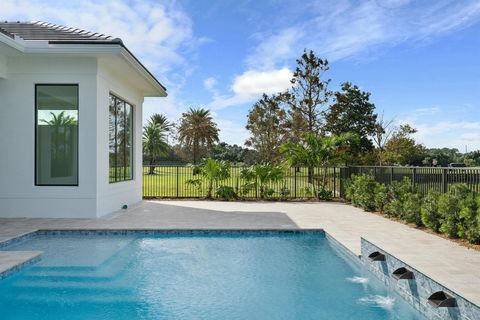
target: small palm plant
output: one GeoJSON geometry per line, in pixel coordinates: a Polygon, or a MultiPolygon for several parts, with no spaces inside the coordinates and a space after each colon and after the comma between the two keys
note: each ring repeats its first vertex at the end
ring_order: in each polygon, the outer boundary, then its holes
{"type": "Polygon", "coordinates": [[[204,179],[206,181],[207,191],[206,198],[211,200],[213,192],[214,184],[227,179],[230,177],[230,163],[226,161],[221,161],[210,158],[205,161],[203,165],[196,167],[197,168],[194,173],[194,175],[199,175],[202,177],[187,180],[186,182],[191,185],[201,188],[204,179]]]}
{"type": "Polygon", "coordinates": [[[269,185],[276,183],[282,180],[284,175],[283,169],[282,167],[270,164],[259,164],[242,170],[241,176],[244,181],[243,190],[242,194],[246,194],[253,189],[259,187],[260,194],[260,198],[264,199],[271,196],[274,192],[274,189],[270,188],[269,185]]]}
{"type": "Polygon", "coordinates": [[[322,174],[312,181],[314,195],[318,198],[325,198],[329,192],[326,188],[327,182],[328,167],[336,164],[343,159],[350,144],[355,143],[358,139],[357,134],[348,133],[335,136],[331,136],[321,137],[314,134],[305,134],[299,144],[288,143],[281,146],[281,152],[286,158],[289,165],[297,166],[302,165],[311,168],[321,168],[322,174]]]}

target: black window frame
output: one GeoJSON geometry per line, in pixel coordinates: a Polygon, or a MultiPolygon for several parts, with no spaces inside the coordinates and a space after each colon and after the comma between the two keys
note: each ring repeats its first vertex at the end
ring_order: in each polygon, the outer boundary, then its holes
{"type": "Polygon", "coordinates": [[[80,87],[78,83],[35,83],[34,94],[34,158],[34,186],[59,187],[78,187],[79,183],[80,161],[79,163],[80,143],[79,133],[80,127],[80,94],[79,96],[80,87]],[[77,145],[77,154],[76,158],[77,164],[76,174],[77,178],[77,184],[42,184],[38,183],[37,178],[37,172],[38,168],[37,163],[38,139],[37,135],[38,119],[38,110],[37,91],[39,86],[77,86],[77,137],[76,141],[77,145]]]}
{"type": "MultiPolygon", "coordinates": [[[[118,166],[115,166],[114,182],[111,179],[110,154],[109,150],[108,163],[109,161],[108,170],[108,180],[109,184],[113,184],[131,181],[135,180],[135,172],[134,168],[135,158],[135,143],[134,145],[135,137],[135,105],[129,102],[125,99],[120,97],[112,92],[109,92],[109,106],[108,104],[109,112],[109,122],[111,117],[110,108],[110,100],[112,96],[115,100],[114,105],[117,106],[117,100],[118,100],[124,103],[124,107],[127,103],[131,108],[131,126],[130,130],[131,134],[131,139],[130,143],[131,145],[130,164],[130,168],[131,174],[129,178],[126,178],[126,164],[124,164],[124,174],[122,179],[118,179],[117,170],[118,166]]],[[[117,162],[117,158],[119,153],[117,151],[119,145],[117,142],[117,122],[118,116],[116,112],[115,115],[115,162],[117,162]]],[[[109,131],[110,127],[109,125],[109,131]]],[[[110,144],[109,147],[110,150],[110,144]]],[[[123,149],[126,150],[126,148],[123,149]]],[[[110,130],[109,134],[110,135],[110,130]]]]}

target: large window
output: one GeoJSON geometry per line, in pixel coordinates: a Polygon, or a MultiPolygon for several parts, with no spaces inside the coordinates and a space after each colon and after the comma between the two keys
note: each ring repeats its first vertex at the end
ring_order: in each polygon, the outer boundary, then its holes
{"type": "Polygon", "coordinates": [[[78,85],[61,85],[39,84],[35,86],[36,108],[35,160],[35,185],[78,186],[78,85]]]}
{"type": "Polygon", "coordinates": [[[109,110],[109,180],[111,183],[129,180],[133,179],[133,142],[133,106],[121,99],[113,95],[110,95],[109,110]]]}

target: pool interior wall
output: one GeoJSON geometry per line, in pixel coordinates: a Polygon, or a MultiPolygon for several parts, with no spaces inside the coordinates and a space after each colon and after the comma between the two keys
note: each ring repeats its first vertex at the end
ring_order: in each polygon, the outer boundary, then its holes
{"type": "MultiPolygon", "coordinates": [[[[324,248],[325,243],[334,251],[337,260],[341,259],[342,263],[355,273],[343,280],[362,287],[365,291],[369,286],[381,291],[385,294],[379,295],[372,294],[354,299],[350,296],[351,301],[345,301],[345,306],[350,306],[353,301],[353,307],[358,306],[366,307],[367,312],[377,311],[369,315],[369,319],[424,319],[419,315],[405,307],[405,303],[399,299],[393,291],[399,291],[400,295],[430,319],[465,319],[472,320],[480,318],[471,318],[471,314],[460,308],[446,308],[448,318],[442,313],[428,305],[423,306],[423,309],[414,304],[399,288],[386,280],[385,273],[383,279],[375,270],[370,263],[370,261],[356,257],[336,240],[321,230],[191,230],[45,230],[32,233],[16,239],[0,244],[1,250],[10,250],[29,249],[27,243],[43,238],[52,238],[73,237],[77,239],[73,242],[90,237],[116,237],[133,239],[146,238],[198,237],[202,238],[215,237],[223,237],[227,239],[249,237],[253,238],[260,237],[266,238],[273,237],[289,237],[304,236],[327,240],[314,245],[324,248]],[[375,278],[370,277],[371,272],[387,284],[387,287],[379,286],[375,278]],[[398,305],[403,306],[400,310],[395,309],[398,305]],[[369,271],[365,271],[364,264],[369,271]],[[395,299],[395,303],[390,299],[395,299]]],[[[32,266],[19,272],[10,279],[0,282],[0,292],[5,281],[13,282],[31,269],[40,268],[43,261],[53,261],[47,256],[53,253],[45,252],[41,262],[37,262],[32,266]]],[[[73,251],[71,256],[63,252],[57,266],[49,266],[55,268],[68,266],[68,261],[76,258],[73,251]]],[[[95,268],[96,265],[104,263],[101,259],[97,261],[87,261],[93,265],[77,266],[95,268]]],[[[105,252],[112,250],[104,239],[101,242],[105,252]]],[[[362,243],[362,254],[373,250],[362,243]]],[[[114,241],[109,243],[118,249],[122,248],[122,244],[114,241]]],[[[303,316],[314,318],[315,310],[309,310],[309,313],[303,316]]],[[[261,259],[270,253],[266,250],[263,256],[257,257],[261,259]]],[[[283,317],[279,315],[279,319],[287,319],[290,317],[283,317]]],[[[88,257],[88,246],[84,252],[88,257]]],[[[323,292],[322,296],[332,294],[323,292]]],[[[315,279],[317,272],[311,275],[315,279]]],[[[344,300],[348,297],[336,297],[344,300]]],[[[229,313],[229,318],[235,318],[229,313]]],[[[303,265],[302,261],[296,262],[303,265]]],[[[322,269],[322,273],[327,271],[322,269]]]]}
{"type": "Polygon", "coordinates": [[[384,283],[391,288],[392,288],[417,310],[426,315],[428,319],[436,319],[473,320],[480,319],[480,308],[460,295],[448,289],[419,271],[383,250],[369,241],[361,238],[361,259],[366,268],[384,283]],[[443,291],[454,297],[456,301],[456,307],[452,308],[441,307],[437,308],[432,307],[428,302],[430,295],[439,291],[443,291]],[[413,273],[412,279],[404,280],[398,280],[392,275],[394,271],[401,267],[405,267],[413,273]],[[367,257],[373,252],[382,252],[385,256],[385,261],[372,261],[367,257]]]}

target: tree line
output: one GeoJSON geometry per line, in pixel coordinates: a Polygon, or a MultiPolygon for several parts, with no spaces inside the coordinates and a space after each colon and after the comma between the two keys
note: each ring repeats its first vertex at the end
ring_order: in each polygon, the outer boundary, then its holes
{"type": "Polygon", "coordinates": [[[327,152],[321,148],[334,148],[337,153],[334,158],[348,165],[389,165],[446,166],[452,163],[462,163],[473,166],[480,165],[480,150],[463,154],[456,149],[428,149],[413,138],[417,130],[408,124],[396,126],[394,119],[386,119],[382,113],[377,112],[375,104],[370,101],[371,93],[363,91],[360,87],[350,82],[342,83],[339,90],[333,92],[330,88],[332,80],[328,77],[329,65],[328,61],[317,57],[314,52],[305,50],[297,61],[289,90],[270,95],[264,94],[248,111],[246,128],[250,135],[244,146],[232,145],[219,141],[219,129],[212,117],[210,110],[203,108],[191,108],[184,113],[176,123],[169,122],[165,116],[158,114],[152,116],[144,128],[143,140],[144,148],[144,159],[151,165],[161,162],[188,162],[196,164],[207,158],[247,164],[261,163],[278,164],[290,161],[294,166],[301,163],[298,157],[301,147],[306,151],[317,148],[317,152],[327,152]],[[296,151],[297,163],[291,161],[296,151]]]}

